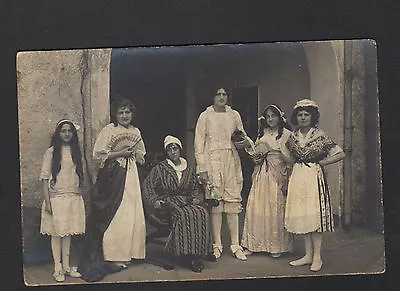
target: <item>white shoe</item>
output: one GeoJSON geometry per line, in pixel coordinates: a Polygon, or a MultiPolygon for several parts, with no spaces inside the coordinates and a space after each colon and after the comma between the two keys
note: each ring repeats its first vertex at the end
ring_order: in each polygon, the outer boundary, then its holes
{"type": "Polygon", "coordinates": [[[320,271],[322,267],[322,260],[320,259],[319,261],[313,262],[310,268],[311,271],[316,272],[320,271]]]}
{"type": "Polygon", "coordinates": [[[222,254],[223,249],[222,245],[219,245],[213,244],[213,254],[216,259],[220,258],[222,254]]]}
{"type": "Polygon", "coordinates": [[[55,281],[60,282],[64,282],[65,280],[65,276],[63,270],[57,270],[59,271],[55,271],[53,274],[53,278],[54,276],[55,281]]]}
{"type": "Polygon", "coordinates": [[[305,256],[301,258],[293,261],[289,262],[289,265],[294,266],[311,265],[312,263],[312,258],[309,258],[305,256]]]}
{"type": "Polygon", "coordinates": [[[65,275],[68,276],[75,278],[80,278],[81,276],[82,275],[78,272],[77,267],[73,267],[69,268],[65,268],[65,275]]]}
{"type": "Polygon", "coordinates": [[[272,258],[279,258],[281,255],[281,253],[271,253],[272,258]]]}
{"type": "Polygon", "coordinates": [[[241,246],[237,245],[231,245],[231,247],[232,255],[237,259],[242,261],[246,261],[247,259],[246,255],[245,255],[243,250],[241,246]]]}

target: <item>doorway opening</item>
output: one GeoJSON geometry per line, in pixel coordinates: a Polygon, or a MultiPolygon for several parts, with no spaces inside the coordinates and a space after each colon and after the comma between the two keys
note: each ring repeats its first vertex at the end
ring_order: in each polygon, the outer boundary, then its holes
{"type": "MultiPolygon", "coordinates": [[[[233,108],[240,113],[242,120],[243,125],[246,132],[249,137],[254,141],[256,140],[258,132],[258,94],[259,90],[258,86],[248,86],[246,87],[239,87],[232,89],[231,98],[231,103],[233,108]]],[[[252,161],[247,154],[243,151],[239,151],[240,156],[242,165],[243,179],[242,197],[245,203],[250,192],[251,184],[251,177],[254,169],[254,165],[252,161]]]]}

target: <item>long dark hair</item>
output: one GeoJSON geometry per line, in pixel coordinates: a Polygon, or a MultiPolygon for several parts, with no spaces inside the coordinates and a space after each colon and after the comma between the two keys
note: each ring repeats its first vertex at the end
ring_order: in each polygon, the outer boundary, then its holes
{"type": "Polygon", "coordinates": [[[264,117],[260,119],[260,125],[259,129],[258,138],[261,138],[264,134],[264,129],[268,128],[269,127],[266,119],[267,118],[266,114],[268,109],[272,110],[273,113],[277,115],[279,119],[278,126],[278,134],[276,138],[276,140],[280,139],[282,136],[284,127],[285,128],[290,129],[290,128],[284,121],[280,113],[277,109],[277,108],[282,112],[281,108],[278,106],[274,104],[273,104],[266,107],[261,116],[264,117]]]}
{"type": "Polygon", "coordinates": [[[311,126],[313,127],[317,127],[319,121],[320,115],[319,110],[316,108],[312,106],[307,106],[303,107],[299,107],[295,109],[292,113],[291,118],[291,123],[295,126],[299,125],[298,124],[297,116],[298,112],[303,110],[306,111],[311,114],[311,126]]]}
{"type": "Polygon", "coordinates": [[[59,123],[56,128],[54,134],[52,135],[51,142],[50,146],[53,146],[53,151],[51,167],[52,177],[52,183],[56,183],[57,179],[57,176],[61,169],[61,151],[62,141],[60,136],[60,132],[63,125],[66,124],[70,125],[73,135],[69,144],[71,149],[71,154],[73,162],[76,166],[76,172],[79,178],[79,185],[82,186],[84,176],[83,171],[82,156],[81,151],[79,146],[79,142],[76,128],[71,121],[66,120],[59,123]]]}
{"type": "Polygon", "coordinates": [[[115,127],[119,124],[116,117],[119,109],[125,107],[129,108],[132,114],[132,118],[130,124],[136,127],[137,127],[136,118],[136,108],[132,101],[128,99],[124,98],[117,98],[111,103],[110,118],[115,127]]]}

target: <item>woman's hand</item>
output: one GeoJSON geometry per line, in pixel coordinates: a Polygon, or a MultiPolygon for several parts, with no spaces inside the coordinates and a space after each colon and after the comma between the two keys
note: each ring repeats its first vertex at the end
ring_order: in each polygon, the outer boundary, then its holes
{"type": "Polygon", "coordinates": [[[49,213],[51,216],[52,213],[50,201],[45,201],[45,211],[49,213]]]}
{"type": "Polygon", "coordinates": [[[264,155],[259,153],[255,153],[257,154],[253,155],[252,159],[253,163],[255,163],[257,165],[262,163],[264,159],[264,155]]]}
{"type": "Polygon", "coordinates": [[[154,208],[159,209],[160,209],[165,205],[165,201],[161,200],[158,200],[154,202],[154,208]]]}
{"type": "Polygon", "coordinates": [[[135,158],[136,162],[140,165],[142,165],[146,162],[145,161],[144,157],[142,153],[135,153],[135,158]]]}
{"type": "Polygon", "coordinates": [[[206,185],[209,181],[208,172],[202,172],[200,173],[199,174],[199,178],[202,184],[206,185]]]}
{"type": "Polygon", "coordinates": [[[193,197],[192,203],[193,205],[197,205],[201,203],[201,199],[196,197],[194,199],[193,197]]]}
{"type": "Polygon", "coordinates": [[[133,154],[133,149],[131,147],[127,147],[123,149],[119,152],[122,157],[128,158],[132,156],[133,154]]]}

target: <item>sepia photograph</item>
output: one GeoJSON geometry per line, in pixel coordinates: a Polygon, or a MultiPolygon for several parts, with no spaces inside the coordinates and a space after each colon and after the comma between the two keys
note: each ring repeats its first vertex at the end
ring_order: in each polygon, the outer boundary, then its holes
{"type": "Polygon", "coordinates": [[[106,283],[245,279],[370,274],[385,273],[385,253],[377,60],[377,43],[369,39],[319,41],[83,49],[35,51],[21,51],[16,55],[20,165],[23,269],[24,283],[29,286],[106,283]]]}

